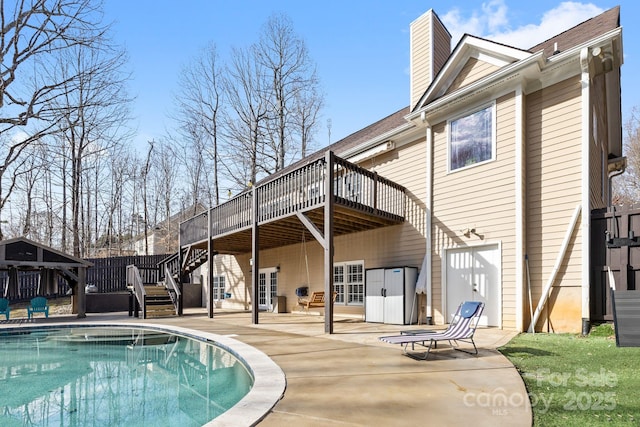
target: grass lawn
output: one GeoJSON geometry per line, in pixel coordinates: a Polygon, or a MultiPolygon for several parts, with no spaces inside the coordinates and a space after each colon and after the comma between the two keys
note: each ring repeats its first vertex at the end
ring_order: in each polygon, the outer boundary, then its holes
{"type": "Polygon", "coordinates": [[[578,426],[582,427],[598,425],[640,426],[640,348],[616,347],[615,339],[610,325],[600,325],[587,337],[571,334],[521,334],[499,350],[516,366],[526,385],[533,410],[534,426],[578,426]]]}

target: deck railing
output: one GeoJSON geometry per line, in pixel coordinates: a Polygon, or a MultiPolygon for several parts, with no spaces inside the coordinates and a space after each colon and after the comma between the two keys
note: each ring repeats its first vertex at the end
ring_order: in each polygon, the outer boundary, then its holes
{"type": "Polygon", "coordinates": [[[249,192],[241,194],[225,203],[213,208],[209,210],[210,218],[210,228],[212,236],[220,235],[250,226],[252,222],[252,194],[249,192]]]}
{"type": "Polygon", "coordinates": [[[208,231],[208,225],[209,211],[204,211],[180,224],[180,243],[182,246],[207,239],[208,231]]]}
{"type": "Polygon", "coordinates": [[[128,265],[126,271],[126,275],[127,287],[131,289],[134,294],[143,313],[143,318],[146,318],[146,291],[141,277],[138,268],[134,265],[128,265]]]}
{"type": "Polygon", "coordinates": [[[176,314],[180,314],[179,303],[181,295],[180,287],[179,287],[174,278],[172,273],[166,265],[165,267],[164,275],[165,279],[165,286],[168,290],[172,301],[176,310],[176,314]]]}
{"type": "MultiPolygon", "coordinates": [[[[260,224],[321,206],[325,201],[325,184],[328,175],[334,180],[334,195],[336,204],[349,207],[388,218],[403,218],[405,214],[405,188],[370,171],[351,163],[332,154],[333,172],[327,174],[327,161],[322,158],[301,167],[289,173],[267,182],[255,188],[258,210],[256,221],[260,224]]],[[[253,221],[252,192],[246,192],[220,205],[187,220],[180,225],[180,237],[182,246],[206,240],[208,236],[207,215],[212,237],[234,232],[250,227],[253,221]]]]}
{"type": "Polygon", "coordinates": [[[405,191],[404,187],[378,175],[377,173],[367,170],[338,157],[334,157],[334,193],[338,204],[364,210],[377,215],[392,217],[405,217],[405,191]]]}
{"type": "Polygon", "coordinates": [[[180,263],[179,252],[176,252],[158,262],[156,267],[158,271],[159,281],[166,281],[166,271],[169,271],[171,275],[179,274],[180,268],[180,263]]]}
{"type": "Polygon", "coordinates": [[[258,200],[258,213],[257,217],[258,223],[262,223],[293,214],[297,211],[304,211],[321,205],[324,201],[324,188],[326,176],[326,163],[324,159],[320,159],[314,162],[301,167],[290,173],[277,178],[262,185],[256,189],[258,200]]]}

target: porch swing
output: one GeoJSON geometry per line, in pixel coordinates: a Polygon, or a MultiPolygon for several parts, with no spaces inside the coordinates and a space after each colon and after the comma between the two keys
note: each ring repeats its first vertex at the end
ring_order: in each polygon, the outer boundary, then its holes
{"type": "MultiPolygon", "coordinates": [[[[298,298],[298,304],[304,311],[308,313],[310,308],[325,308],[325,295],[324,291],[315,291],[309,294],[310,277],[308,263],[308,257],[306,243],[305,233],[303,230],[302,235],[301,253],[299,267],[299,274],[302,267],[302,255],[304,255],[307,282],[296,289],[296,295],[298,298]]],[[[337,297],[337,293],[333,291],[332,300],[335,303],[337,297]]]]}
{"type": "Polygon", "coordinates": [[[299,259],[299,267],[298,276],[300,276],[300,271],[302,268],[302,258],[304,254],[305,265],[306,269],[306,281],[307,282],[296,288],[295,292],[298,299],[298,305],[303,305],[307,302],[303,298],[308,297],[308,293],[310,281],[310,278],[308,264],[308,256],[306,246],[306,242],[305,233],[303,229],[302,234],[301,251],[299,259]]]}

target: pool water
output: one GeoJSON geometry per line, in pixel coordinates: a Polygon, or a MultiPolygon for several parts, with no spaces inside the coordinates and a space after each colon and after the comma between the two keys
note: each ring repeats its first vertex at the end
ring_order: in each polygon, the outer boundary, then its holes
{"type": "Polygon", "coordinates": [[[208,342],[181,335],[139,328],[83,327],[79,328],[34,329],[0,333],[0,426],[17,426],[202,426],[232,407],[248,393],[253,384],[253,377],[244,364],[229,352],[208,342]]]}

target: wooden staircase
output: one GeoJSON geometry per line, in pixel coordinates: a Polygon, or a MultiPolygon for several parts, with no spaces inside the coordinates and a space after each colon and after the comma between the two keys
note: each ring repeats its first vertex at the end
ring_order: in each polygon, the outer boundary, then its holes
{"type": "Polygon", "coordinates": [[[144,286],[146,294],[145,300],[146,318],[171,317],[177,316],[175,305],[170,293],[166,287],[154,285],[146,285],[144,286]]]}
{"type": "Polygon", "coordinates": [[[182,264],[178,252],[158,262],[158,269],[164,279],[157,284],[143,283],[138,269],[135,265],[127,266],[127,286],[134,290],[135,295],[140,307],[143,311],[143,318],[174,317],[182,314],[181,299],[180,294],[181,288],[178,284],[181,277],[191,272],[206,262],[208,258],[206,249],[189,248],[183,252],[182,264]]]}
{"type": "Polygon", "coordinates": [[[207,250],[203,249],[196,249],[187,260],[186,264],[184,265],[183,272],[186,273],[190,273],[195,270],[202,265],[208,260],[208,254],[207,250]]]}
{"type": "MultiPolygon", "coordinates": [[[[164,271],[165,267],[170,271],[174,279],[179,283],[180,274],[188,274],[195,270],[202,265],[208,260],[208,253],[206,249],[194,249],[190,248],[183,251],[183,260],[182,265],[180,265],[179,258],[179,253],[177,252],[161,261],[159,264],[160,271],[164,271]]],[[[215,255],[218,252],[214,252],[215,255]]]]}

